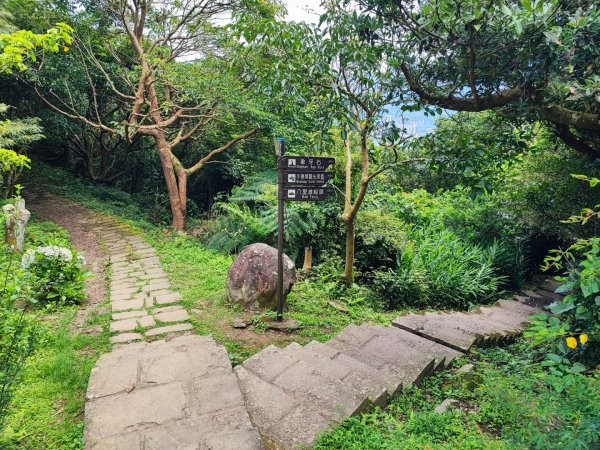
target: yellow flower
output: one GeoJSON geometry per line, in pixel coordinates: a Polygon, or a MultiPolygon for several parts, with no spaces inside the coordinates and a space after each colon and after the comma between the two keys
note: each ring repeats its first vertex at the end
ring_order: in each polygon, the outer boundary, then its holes
{"type": "Polygon", "coordinates": [[[566,338],[566,344],[568,348],[575,349],[577,346],[577,341],[575,337],[570,337],[566,338]]]}
{"type": "Polygon", "coordinates": [[[69,47],[65,46],[63,50],[65,51],[63,52],[68,52],[70,50],[69,47]]]}
{"type": "Polygon", "coordinates": [[[582,345],[586,344],[589,338],[587,334],[581,334],[579,338],[579,340],[582,345]]]}

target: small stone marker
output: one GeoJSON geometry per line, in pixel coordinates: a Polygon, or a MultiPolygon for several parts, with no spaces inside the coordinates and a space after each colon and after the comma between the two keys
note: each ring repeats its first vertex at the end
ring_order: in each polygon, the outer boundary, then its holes
{"type": "Polygon", "coordinates": [[[25,207],[25,200],[19,199],[14,204],[10,204],[3,206],[3,212],[6,218],[6,236],[5,240],[7,244],[17,252],[22,252],[24,242],[26,225],[31,215],[31,214],[25,207]]]}

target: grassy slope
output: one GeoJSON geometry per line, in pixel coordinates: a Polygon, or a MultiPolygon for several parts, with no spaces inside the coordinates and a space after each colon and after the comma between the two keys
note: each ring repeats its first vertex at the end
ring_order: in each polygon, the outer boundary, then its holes
{"type": "MultiPolygon", "coordinates": [[[[103,326],[104,331],[100,336],[84,335],[74,335],[69,327],[77,312],[77,306],[61,308],[46,312],[38,312],[40,321],[45,331],[33,354],[27,361],[23,369],[21,382],[16,388],[4,429],[0,431],[0,449],[82,449],[84,399],[90,372],[99,356],[110,349],[107,329],[108,315],[92,317],[86,325],[103,326]]],[[[32,222],[28,226],[27,239],[27,246],[34,246],[51,241],[68,246],[68,233],[51,222],[32,222]]],[[[3,238],[0,231],[0,242],[3,238]]]]}
{"type": "Polygon", "coordinates": [[[548,375],[535,361],[536,351],[524,339],[506,348],[487,349],[471,356],[475,367],[471,373],[457,375],[449,372],[441,373],[425,381],[421,387],[411,387],[396,397],[385,410],[378,409],[346,421],[324,436],[315,448],[319,450],[332,449],[362,450],[377,449],[518,449],[529,448],[552,449],[577,449],[600,448],[600,374],[585,376],[579,374],[560,377],[548,375]],[[458,407],[442,414],[435,414],[432,410],[446,398],[459,399],[458,407]]]}

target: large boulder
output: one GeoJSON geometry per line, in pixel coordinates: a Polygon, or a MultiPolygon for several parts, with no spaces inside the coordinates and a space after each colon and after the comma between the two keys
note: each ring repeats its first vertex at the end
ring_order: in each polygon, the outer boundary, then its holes
{"type": "MultiPolygon", "coordinates": [[[[229,270],[227,281],[227,295],[229,300],[240,305],[246,310],[256,311],[263,309],[277,307],[276,291],[277,287],[277,249],[262,243],[257,243],[245,247],[235,260],[229,270]]],[[[289,293],[296,279],[295,266],[292,260],[284,253],[284,294],[289,293]]]]}

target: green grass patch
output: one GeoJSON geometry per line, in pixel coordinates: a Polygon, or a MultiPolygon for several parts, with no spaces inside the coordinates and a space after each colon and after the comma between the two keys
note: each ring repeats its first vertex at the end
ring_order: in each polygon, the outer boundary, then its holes
{"type": "Polygon", "coordinates": [[[517,449],[528,448],[551,449],[580,449],[597,448],[600,443],[600,377],[598,373],[586,376],[579,374],[560,377],[549,375],[537,362],[538,352],[528,341],[522,340],[508,347],[482,350],[471,357],[475,367],[472,372],[460,375],[444,372],[425,380],[420,387],[409,387],[395,397],[385,409],[377,409],[349,419],[321,438],[315,449],[432,449],[517,449]],[[447,398],[458,399],[457,407],[440,414],[433,413],[434,408],[447,398]]]}
{"type": "MultiPolygon", "coordinates": [[[[100,355],[111,350],[107,332],[99,336],[73,335],[68,326],[77,313],[77,307],[70,307],[51,314],[58,317],[51,321],[46,317],[46,331],[34,354],[30,357],[24,367],[21,381],[14,394],[4,429],[0,433],[0,449],[83,449],[83,419],[85,396],[90,372],[100,355]]],[[[107,321],[96,318],[94,323],[101,323],[107,321]]]]}
{"type": "Polygon", "coordinates": [[[269,344],[286,345],[292,341],[306,343],[313,339],[325,341],[351,323],[388,323],[397,313],[378,313],[369,304],[368,299],[362,297],[359,291],[348,291],[345,297],[339,295],[339,283],[323,282],[313,278],[297,283],[288,298],[289,308],[285,315],[299,320],[301,327],[292,334],[268,332],[262,318],[273,318],[275,313],[271,311],[249,317],[240,308],[226,302],[226,277],[234,258],[206,248],[197,239],[175,233],[166,234],[159,231],[145,233],[146,239],[156,248],[163,267],[169,276],[173,288],[181,293],[184,306],[192,312],[195,331],[200,334],[211,334],[227,348],[234,363],[239,363],[269,344]],[[234,330],[230,325],[235,316],[248,318],[255,325],[244,331],[234,330]],[[340,311],[329,303],[334,300],[343,304],[347,312],[340,311]]]}

